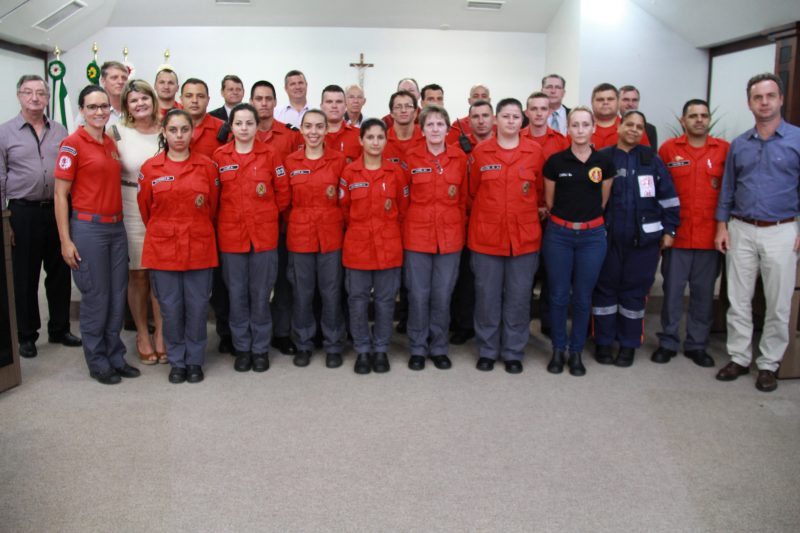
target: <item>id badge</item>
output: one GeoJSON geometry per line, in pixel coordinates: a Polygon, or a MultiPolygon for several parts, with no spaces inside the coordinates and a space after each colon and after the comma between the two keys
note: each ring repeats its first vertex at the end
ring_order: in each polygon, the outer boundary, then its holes
{"type": "Polygon", "coordinates": [[[642,175],[638,177],[640,197],[645,198],[650,198],[655,197],[655,185],[654,180],[652,175],[642,175]]]}

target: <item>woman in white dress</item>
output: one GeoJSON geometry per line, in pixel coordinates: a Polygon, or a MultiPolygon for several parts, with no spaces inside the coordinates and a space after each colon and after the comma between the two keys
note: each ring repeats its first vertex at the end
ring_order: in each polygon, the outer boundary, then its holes
{"type": "Polygon", "coordinates": [[[119,125],[112,126],[111,133],[116,142],[122,165],[122,189],[123,219],[128,239],[129,266],[128,302],[137,332],[137,351],[142,364],[167,363],[166,349],[163,341],[161,317],[158,304],[150,289],[148,271],[140,266],[145,232],[137,201],[138,178],[141,165],[159,152],[158,137],[160,129],[156,94],[148,83],[138,78],[128,82],[122,94],[121,101],[123,119],[119,125]],[[152,304],[155,327],[154,337],[151,341],[148,329],[148,299],[152,304]]]}

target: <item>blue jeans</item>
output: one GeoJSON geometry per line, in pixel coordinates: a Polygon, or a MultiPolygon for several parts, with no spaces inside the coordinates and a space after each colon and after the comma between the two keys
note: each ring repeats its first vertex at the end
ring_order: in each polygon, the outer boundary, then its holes
{"type": "Polygon", "coordinates": [[[568,305],[572,303],[572,329],[569,342],[569,351],[580,353],[584,347],[590,315],[592,293],[598,278],[607,250],[607,234],[604,226],[586,230],[573,230],[550,222],[546,227],[542,250],[550,290],[549,297],[552,341],[554,350],[567,350],[566,326],[568,305]]]}

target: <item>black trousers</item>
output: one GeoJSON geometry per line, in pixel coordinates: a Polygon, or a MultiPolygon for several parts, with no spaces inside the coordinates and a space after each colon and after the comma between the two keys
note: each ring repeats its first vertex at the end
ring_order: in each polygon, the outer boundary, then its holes
{"type": "Polygon", "coordinates": [[[40,275],[43,264],[45,272],[45,288],[49,311],[48,332],[50,336],[57,336],[70,331],[69,316],[71,289],[71,279],[70,270],[61,256],[61,247],[54,212],[53,203],[30,202],[22,200],[10,200],[9,207],[11,212],[10,223],[14,233],[16,243],[12,250],[12,260],[19,341],[36,341],[41,324],[38,303],[38,294],[40,275]]]}

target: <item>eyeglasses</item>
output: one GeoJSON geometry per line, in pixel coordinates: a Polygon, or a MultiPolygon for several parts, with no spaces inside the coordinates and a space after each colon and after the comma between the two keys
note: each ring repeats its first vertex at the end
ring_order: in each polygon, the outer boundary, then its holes
{"type": "Polygon", "coordinates": [[[392,107],[393,110],[398,111],[407,110],[411,110],[415,108],[416,107],[412,104],[397,104],[392,107]]]}
{"type": "Polygon", "coordinates": [[[95,112],[99,110],[103,112],[107,112],[110,110],[111,106],[108,104],[99,104],[101,105],[93,104],[88,104],[84,106],[89,112],[95,112]]]}
{"type": "Polygon", "coordinates": [[[35,95],[39,98],[47,98],[49,94],[45,91],[21,90],[17,93],[26,98],[30,98],[35,95]]]}

